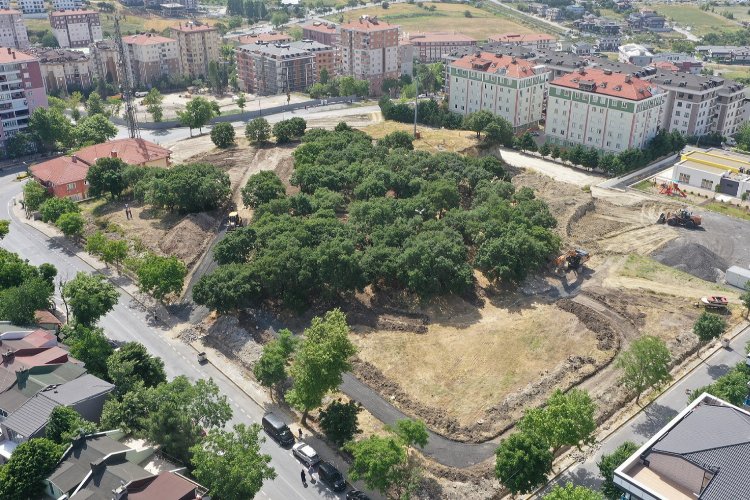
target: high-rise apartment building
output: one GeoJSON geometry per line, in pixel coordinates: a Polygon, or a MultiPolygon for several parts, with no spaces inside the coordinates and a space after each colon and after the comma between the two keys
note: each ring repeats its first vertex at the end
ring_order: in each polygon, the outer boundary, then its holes
{"type": "Polygon", "coordinates": [[[90,63],[97,78],[116,86],[120,84],[124,69],[122,64],[119,63],[119,54],[116,43],[112,40],[107,39],[90,44],[89,48],[90,58],[90,63]]]}
{"type": "Polygon", "coordinates": [[[315,82],[315,55],[310,51],[287,44],[278,44],[257,43],[240,46],[236,49],[237,69],[241,91],[261,95],[272,95],[286,92],[303,91],[315,82]]]}
{"type": "Polygon", "coordinates": [[[89,55],[77,50],[54,48],[44,48],[40,49],[30,49],[28,53],[36,57],[39,61],[42,75],[48,92],[65,95],[75,91],[85,90],[93,87],[95,74],[91,67],[89,55]]]}
{"type": "Polygon", "coordinates": [[[50,22],[54,34],[61,48],[80,48],[87,47],[93,42],[101,40],[103,38],[99,12],[91,10],[70,10],[53,12],[49,14],[50,22]]]}
{"type": "Polygon", "coordinates": [[[45,0],[17,0],[18,9],[19,9],[25,14],[42,14],[46,12],[45,4],[45,0]]]}
{"type": "Polygon", "coordinates": [[[407,40],[414,46],[414,55],[423,63],[431,63],[441,61],[443,54],[451,53],[460,47],[472,47],[476,46],[477,42],[474,38],[458,33],[425,32],[421,33],[410,33],[407,40]]]}
{"type": "Polygon", "coordinates": [[[0,145],[5,145],[5,141],[20,131],[27,128],[30,116],[34,110],[40,107],[47,107],[48,101],[38,59],[34,57],[9,47],[0,47],[0,145]]]}
{"type": "Polygon", "coordinates": [[[340,36],[339,27],[335,24],[315,21],[313,22],[302,26],[303,34],[304,39],[312,40],[333,47],[339,47],[340,36]]]}
{"type": "Polygon", "coordinates": [[[341,25],[341,74],[350,76],[370,82],[370,94],[377,96],[382,94],[382,84],[387,79],[398,79],[400,75],[399,52],[399,26],[390,24],[379,20],[375,17],[362,16],[356,21],[341,25]]]}
{"type": "Polygon", "coordinates": [[[214,28],[207,25],[198,25],[193,22],[189,21],[170,28],[172,37],[177,41],[180,58],[180,71],[182,75],[188,76],[192,79],[208,76],[208,66],[211,61],[219,63],[221,42],[220,33],[214,28]]]}
{"type": "Polygon", "coordinates": [[[54,10],[76,10],[81,9],[83,4],[82,0],[53,0],[52,3],[54,10]]]}
{"type": "Polygon", "coordinates": [[[180,59],[177,41],[173,39],[150,33],[133,35],[123,37],[123,42],[125,46],[126,60],[126,69],[132,76],[134,84],[138,86],[151,87],[158,80],[171,75],[179,75],[180,67],[180,59]]]}
{"type": "Polygon", "coordinates": [[[23,49],[29,46],[27,30],[22,18],[22,14],[19,10],[0,9],[0,47],[6,47],[19,48],[23,49]]]}
{"type": "Polygon", "coordinates": [[[314,68],[315,66],[314,76],[315,82],[320,81],[321,72],[325,69],[330,78],[333,78],[336,74],[337,69],[336,64],[337,57],[337,52],[335,48],[310,39],[305,39],[300,41],[289,43],[290,47],[304,50],[313,54],[314,58],[314,68]]]}

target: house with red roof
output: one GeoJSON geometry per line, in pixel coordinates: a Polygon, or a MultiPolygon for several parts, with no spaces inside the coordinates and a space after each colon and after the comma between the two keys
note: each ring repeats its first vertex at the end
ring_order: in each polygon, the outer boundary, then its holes
{"type": "Polygon", "coordinates": [[[481,110],[486,110],[509,121],[515,129],[525,128],[537,123],[542,117],[545,90],[550,73],[537,70],[533,62],[511,55],[478,51],[452,62],[448,67],[449,87],[449,109],[453,112],[464,115],[481,110]]]}
{"type": "Polygon", "coordinates": [[[598,69],[582,69],[559,77],[550,82],[545,130],[548,141],[562,146],[581,145],[585,147],[616,153],[632,148],[643,148],[656,135],[661,121],[665,103],[666,94],[653,83],[628,74],[598,69]]]}

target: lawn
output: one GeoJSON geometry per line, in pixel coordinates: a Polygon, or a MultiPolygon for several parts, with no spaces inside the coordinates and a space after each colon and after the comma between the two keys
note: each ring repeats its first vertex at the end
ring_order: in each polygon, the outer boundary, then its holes
{"type": "Polygon", "coordinates": [[[702,36],[709,33],[720,31],[728,31],[740,28],[737,22],[726,19],[719,14],[720,10],[724,7],[716,7],[716,13],[707,12],[700,10],[697,6],[684,4],[674,5],[655,4],[650,8],[665,16],[669,20],[677,22],[681,27],[690,27],[692,33],[698,36],[702,36]]]}
{"type": "MultiPolygon", "coordinates": [[[[460,152],[478,144],[474,132],[468,131],[441,129],[430,128],[422,125],[418,125],[418,130],[421,138],[413,142],[415,149],[428,151],[433,153],[444,152],[460,152]]],[[[413,133],[413,125],[391,121],[385,121],[380,123],[368,126],[361,129],[376,140],[388,134],[395,131],[405,131],[409,133],[413,133]]]]}
{"type": "MultiPolygon", "coordinates": [[[[370,7],[347,12],[343,14],[345,21],[353,21],[362,15],[376,16],[381,19],[390,23],[400,25],[403,32],[433,31],[462,33],[480,40],[486,40],[490,35],[509,32],[524,33],[531,33],[531,29],[500,15],[493,14],[484,10],[461,4],[440,3],[426,2],[423,9],[414,4],[399,4],[391,5],[387,10],[380,7],[370,7]],[[432,6],[436,7],[433,12],[426,9],[432,6]],[[466,17],[465,12],[471,13],[471,17],[466,17]]],[[[329,20],[338,21],[340,14],[328,16],[329,20]]]]}
{"type": "Polygon", "coordinates": [[[750,220],[750,213],[746,207],[740,207],[736,205],[716,201],[712,201],[701,205],[701,207],[711,211],[746,220],[750,220]]]}

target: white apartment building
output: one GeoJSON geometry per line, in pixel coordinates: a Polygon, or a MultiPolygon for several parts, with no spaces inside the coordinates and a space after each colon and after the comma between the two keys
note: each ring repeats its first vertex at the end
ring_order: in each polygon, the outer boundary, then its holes
{"type": "Polygon", "coordinates": [[[76,10],[81,9],[83,4],[82,0],[54,0],[52,2],[54,10],[76,10]]]}
{"type": "Polygon", "coordinates": [[[93,42],[98,41],[103,39],[100,17],[98,11],[88,10],[68,10],[49,13],[50,22],[55,36],[61,48],[82,48],[87,47],[93,42]]]}
{"type": "Polygon", "coordinates": [[[209,62],[214,61],[220,63],[221,36],[215,28],[203,24],[199,25],[191,21],[189,21],[170,28],[170,33],[177,42],[180,56],[180,70],[183,75],[188,75],[192,78],[201,78],[208,76],[209,62]]]}
{"type": "Polygon", "coordinates": [[[44,14],[46,11],[45,4],[44,0],[17,0],[17,5],[20,10],[25,14],[44,14]]]}
{"type": "Polygon", "coordinates": [[[22,12],[15,10],[9,10],[4,8],[0,10],[0,46],[5,47],[19,48],[23,49],[29,47],[29,41],[26,27],[23,21],[22,12]]]}
{"type": "Polygon", "coordinates": [[[0,0],[0,10],[10,10],[10,0],[0,0]]]}
{"type": "Polygon", "coordinates": [[[550,81],[545,130],[548,141],[565,146],[580,144],[586,147],[617,153],[630,148],[644,148],[659,130],[666,95],[651,83],[628,74],[614,73],[609,70],[583,69],[560,77],[550,81]]]}
{"type": "Polygon", "coordinates": [[[479,52],[462,57],[449,65],[448,75],[450,81],[449,90],[449,110],[464,115],[481,110],[486,110],[509,121],[515,129],[525,127],[538,122],[542,116],[544,99],[549,73],[536,71],[532,63],[524,59],[507,55],[484,52],[479,52]]]}

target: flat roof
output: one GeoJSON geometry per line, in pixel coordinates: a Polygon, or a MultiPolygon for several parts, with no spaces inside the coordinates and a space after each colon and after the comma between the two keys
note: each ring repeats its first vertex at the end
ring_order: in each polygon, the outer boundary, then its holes
{"type": "Polygon", "coordinates": [[[476,43],[476,39],[467,35],[461,33],[439,32],[416,32],[408,34],[409,41],[414,42],[453,42],[476,43]]]}
{"type": "Polygon", "coordinates": [[[714,174],[721,175],[727,172],[727,170],[715,167],[692,161],[688,160],[685,160],[678,162],[677,166],[684,167],[708,173],[714,174]]]}
{"type": "Polygon", "coordinates": [[[123,37],[123,41],[127,44],[140,45],[150,45],[174,42],[176,44],[176,40],[151,33],[145,33],[143,34],[131,35],[123,37]]]}
{"type": "Polygon", "coordinates": [[[56,11],[49,14],[53,17],[60,17],[78,15],[99,15],[99,12],[94,10],[86,10],[80,9],[78,10],[70,10],[56,11]]]}
{"type": "Polygon", "coordinates": [[[681,160],[686,161],[690,160],[694,162],[719,169],[723,172],[730,171],[737,172],[741,167],[750,174],[750,156],[745,155],[718,149],[700,150],[702,149],[694,149],[681,154],[681,160]]]}

